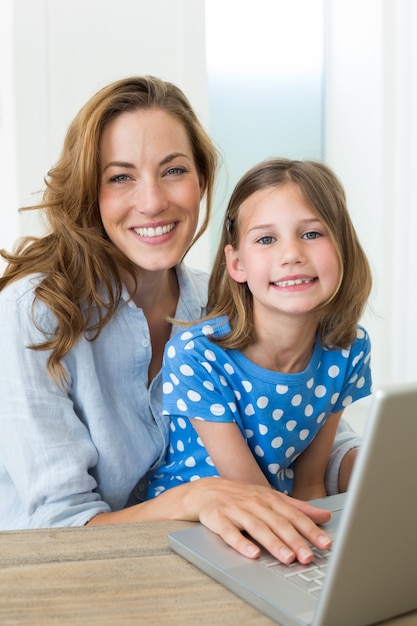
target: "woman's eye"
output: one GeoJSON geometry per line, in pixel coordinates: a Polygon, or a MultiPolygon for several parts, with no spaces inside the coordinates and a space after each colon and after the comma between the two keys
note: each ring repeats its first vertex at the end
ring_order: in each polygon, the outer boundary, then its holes
{"type": "Polygon", "coordinates": [[[308,240],[312,240],[321,237],[321,234],[315,231],[311,231],[304,234],[303,237],[304,238],[308,240]]]}
{"type": "Polygon", "coordinates": [[[187,170],[183,167],[171,167],[166,171],[166,175],[171,176],[176,176],[181,174],[185,172],[187,170]]]}
{"type": "Polygon", "coordinates": [[[120,175],[116,175],[110,178],[110,182],[118,183],[122,183],[128,181],[126,180],[130,180],[130,178],[128,175],[124,174],[118,174],[120,175]]]}
{"type": "Polygon", "coordinates": [[[264,245],[268,245],[274,242],[275,240],[275,238],[271,236],[264,236],[257,240],[257,242],[264,245]]]}

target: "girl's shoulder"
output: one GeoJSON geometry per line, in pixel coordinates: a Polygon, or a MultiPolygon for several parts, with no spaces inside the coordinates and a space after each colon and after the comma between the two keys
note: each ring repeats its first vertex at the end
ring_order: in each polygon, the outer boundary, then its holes
{"type": "Polygon", "coordinates": [[[177,333],[170,341],[167,346],[172,345],[186,349],[202,344],[206,345],[210,342],[212,338],[221,336],[230,332],[230,326],[227,317],[223,316],[215,318],[201,320],[185,328],[181,328],[177,333]]]}

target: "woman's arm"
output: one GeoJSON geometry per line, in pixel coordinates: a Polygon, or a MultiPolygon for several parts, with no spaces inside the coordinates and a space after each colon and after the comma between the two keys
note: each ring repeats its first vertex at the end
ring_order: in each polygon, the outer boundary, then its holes
{"type": "Polygon", "coordinates": [[[258,557],[261,549],[243,533],[244,531],[282,562],[289,563],[296,559],[303,563],[308,563],[314,558],[308,542],[321,549],[330,548],[331,540],[324,530],[316,525],[328,522],[331,516],[328,511],[322,510],[266,487],[218,478],[202,478],[202,479],[167,490],[157,497],[118,512],[99,514],[89,521],[88,525],[126,523],[146,521],[175,520],[199,521],[211,530],[221,536],[225,542],[242,554],[251,558],[258,557]]]}
{"type": "Polygon", "coordinates": [[[335,436],[343,411],[340,411],[329,416],[325,423],[313,440],[306,449],[296,460],[294,464],[294,473],[293,496],[305,500],[310,500],[322,497],[327,495],[325,484],[325,479],[326,471],[335,436]]]}

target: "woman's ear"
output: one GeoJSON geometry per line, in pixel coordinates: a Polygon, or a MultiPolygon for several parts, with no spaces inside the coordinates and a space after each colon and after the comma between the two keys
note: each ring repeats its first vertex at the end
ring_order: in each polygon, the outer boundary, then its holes
{"type": "Polygon", "coordinates": [[[231,278],[237,282],[242,283],[246,283],[246,272],[240,260],[239,250],[234,248],[231,244],[226,244],[224,251],[227,269],[229,274],[231,278]]]}

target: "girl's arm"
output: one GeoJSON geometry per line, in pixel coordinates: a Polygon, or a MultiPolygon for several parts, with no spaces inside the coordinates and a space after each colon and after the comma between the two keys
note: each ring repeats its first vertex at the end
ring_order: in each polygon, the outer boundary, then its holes
{"type": "Polygon", "coordinates": [[[232,480],[237,480],[248,483],[269,486],[268,481],[259,467],[248,446],[237,424],[233,422],[212,422],[195,419],[189,419],[192,425],[201,439],[217,470],[221,477],[232,480]]]}
{"type": "Polygon", "coordinates": [[[337,429],[343,410],[329,416],[326,422],[306,449],[294,462],[294,470],[293,497],[305,500],[311,500],[322,497],[327,495],[325,485],[325,475],[329,459],[337,429]]]}

